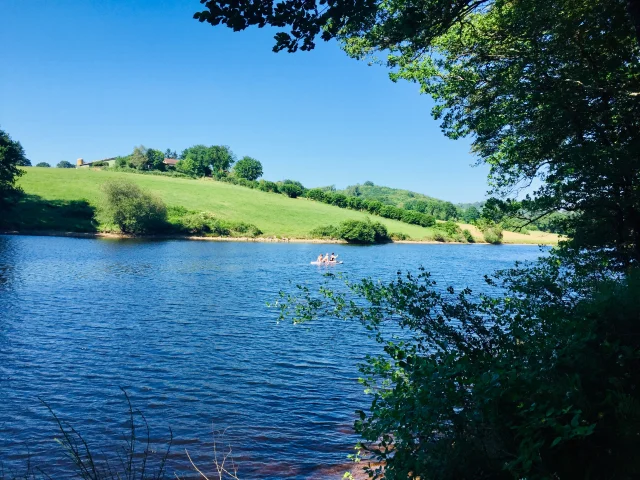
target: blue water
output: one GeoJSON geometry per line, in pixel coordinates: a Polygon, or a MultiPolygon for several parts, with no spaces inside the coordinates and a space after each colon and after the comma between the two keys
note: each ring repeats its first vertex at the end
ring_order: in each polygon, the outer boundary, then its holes
{"type": "Polygon", "coordinates": [[[539,247],[471,245],[389,245],[369,247],[334,245],[195,242],[181,241],[126,241],[40,237],[0,236],[0,460],[7,471],[20,472],[28,457],[54,478],[66,478],[69,469],[60,446],[53,441],[58,429],[38,397],[47,402],[61,418],[70,422],[91,443],[106,451],[117,445],[126,429],[127,407],[119,387],[126,388],[134,404],[148,419],[154,444],[168,439],[170,427],[175,437],[169,467],[184,473],[189,471],[184,449],[205,470],[211,465],[213,432],[227,429],[222,443],[232,445],[241,479],[312,478],[339,478],[356,439],[351,430],[355,410],[370,403],[357,382],[357,363],[376,348],[360,326],[327,320],[304,326],[277,322],[277,312],[265,305],[275,300],[280,289],[291,290],[291,283],[320,284],[326,271],[347,273],[352,279],[367,276],[390,280],[397,271],[425,266],[441,285],[470,286],[477,291],[484,290],[483,275],[521,260],[532,260],[540,255],[539,247]],[[337,252],[345,264],[334,267],[316,267],[308,264],[326,250],[337,252]]]}

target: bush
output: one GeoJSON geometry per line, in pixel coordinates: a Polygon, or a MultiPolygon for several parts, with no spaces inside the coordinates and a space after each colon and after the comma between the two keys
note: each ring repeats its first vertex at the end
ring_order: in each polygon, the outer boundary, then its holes
{"type": "Polygon", "coordinates": [[[447,240],[446,236],[441,232],[437,231],[436,231],[433,236],[433,240],[439,242],[446,242],[447,240]]]}
{"type": "Polygon", "coordinates": [[[490,228],[484,231],[483,235],[486,242],[492,244],[501,244],[503,236],[502,231],[499,227],[495,228],[490,228]]]}
{"type": "Polygon", "coordinates": [[[409,210],[403,210],[401,220],[406,223],[420,225],[422,218],[424,215],[418,212],[409,210]]]}
{"type": "Polygon", "coordinates": [[[338,229],[338,237],[345,240],[350,243],[372,244],[375,243],[376,236],[376,232],[373,228],[370,222],[355,220],[347,220],[339,224],[338,229]]]}
{"type": "Polygon", "coordinates": [[[397,232],[393,232],[391,233],[390,234],[390,238],[395,241],[409,240],[410,238],[409,236],[403,233],[397,232]]]}
{"type": "Polygon", "coordinates": [[[374,230],[375,234],[375,238],[374,239],[376,243],[385,243],[390,241],[391,239],[388,233],[387,229],[382,223],[378,222],[374,222],[370,224],[374,230]]]}
{"type": "Polygon", "coordinates": [[[339,238],[338,229],[335,225],[326,225],[325,226],[321,226],[314,229],[310,231],[310,236],[313,238],[324,238],[337,239],[339,238]]]}
{"type": "Polygon", "coordinates": [[[306,197],[312,200],[321,202],[325,202],[326,199],[325,194],[322,190],[318,188],[308,190],[305,194],[305,198],[306,197]]]}
{"type": "Polygon", "coordinates": [[[66,161],[62,160],[64,161],[60,161],[56,166],[56,168],[75,168],[75,165],[70,162],[66,161]]]}
{"type": "Polygon", "coordinates": [[[255,237],[261,235],[262,231],[254,225],[242,222],[236,222],[227,220],[217,219],[213,213],[209,212],[200,212],[190,211],[182,207],[170,207],[168,211],[169,213],[169,222],[176,232],[193,235],[210,236],[240,236],[255,237]]]}
{"type": "Polygon", "coordinates": [[[265,180],[261,180],[258,182],[258,186],[257,188],[262,191],[267,192],[280,193],[279,190],[278,185],[274,182],[269,181],[265,180]]]}
{"type": "Polygon", "coordinates": [[[447,221],[445,222],[436,224],[436,228],[444,231],[448,237],[453,237],[462,233],[460,228],[455,222],[451,221],[447,221]]]}
{"type": "Polygon", "coordinates": [[[419,225],[423,227],[431,227],[435,225],[436,223],[435,217],[431,215],[427,214],[421,214],[420,222],[419,225]]]}
{"type": "Polygon", "coordinates": [[[136,185],[127,181],[120,180],[103,183],[101,189],[105,197],[99,211],[99,218],[102,223],[114,225],[123,233],[130,234],[141,234],[158,232],[166,228],[167,210],[161,199],[143,190],[136,185]]]}
{"type": "Polygon", "coordinates": [[[502,226],[492,221],[481,218],[476,223],[477,226],[483,234],[484,238],[487,243],[493,244],[497,244],[501,243],[503,237],[502,230],[502,226]]]}
{"type": "Polygon", "coordinates": [[[329,193],[325,195],[329,201],[330,204],[336,206],[340,208],[346,208],[347,206],[347,198],[345,195],[337,193],[333,194],[329,193]]]}
{"type": "Polygon", "coordinates": [[[382,224],[378,222],[363,221],[357,220],[348,220],[340,223],[337,229],[337,234],[338,238],[343,239],[350,243],[368,244],[389,242],[390,240],[386,227],[382,224]]]}
{"type": "Polygon", "coordinates": [[[290,198],[296,198],[300,196],[304,193],[302,189],[297,185],[293,184],[283,184],[279,186],[279,188],[280,192],[284,194],[290,198]]]}
{"type": "Polygon", "coordinates": [[[469,243],[475,243],[475,239],[472,234],[468,229],[464,229],[462,232],[462,234],[465,240],[469,243]]]}
{"type": "Polygon", "coordinates": [[[49,168],[51,167],[49,163],[45,162],[40,162],[34,166],[44,168],[49,168]]]}

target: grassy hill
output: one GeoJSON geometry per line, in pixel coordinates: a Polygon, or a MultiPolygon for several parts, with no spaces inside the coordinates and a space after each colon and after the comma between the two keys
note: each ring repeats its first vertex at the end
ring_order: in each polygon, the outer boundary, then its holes
{"type": "MultiPolygon", "coordinates": [[[[416,240],[427,240],[433,237],[433,229],[403,223],[300,198],[292,199],[280,194],[269,193],[206,179],[200,180],[104,171],[91,169],[74,169],[25,168],[26,173],[18,182],[27,195],[9,215],[7,222],[8,227],[20,230],[95,231],[96,227],[91,221],[93,210],[99,205],[101,197],[100,184],[111,179],[127,179],[156,194],[169,206],[181,206],[191,210],[211,212],[222,219],[251,223],[257,226],[264,232],[264,236],[274,236],[292,238],[309,238],[309,232],[318,226],[338,223],[344,220],[372,218],[386,225],[389,231],[403,233],[416,240]]],[[[514,234],[504,239],[511,243],[552,243],[556,241],[556,236],[539,237],[535,236],[514,234]]],[[[476,231],[477,239],[481,241],[481,235],[476,231]]]]}

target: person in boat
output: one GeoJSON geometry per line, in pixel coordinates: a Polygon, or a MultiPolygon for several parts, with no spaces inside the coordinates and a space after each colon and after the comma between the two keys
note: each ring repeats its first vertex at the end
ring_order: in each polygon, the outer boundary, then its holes
{"type": "Polygon", "coordinates": [[[336,255],[333,253],[332,252],[329,260],[331,262],[336,262],[337,260],[337,255],[336,255]]]}
{"type": "Polygon", "coordinates": [[[329,263],[329,253],[327,252],[322,260],[323,263],[329,263]]]}
{"type": "Polygon", "coordinates": [[[316,261],[319,263],[322,263],[323,261],[323,255],[321,254],[320,253],[316,261]]]}

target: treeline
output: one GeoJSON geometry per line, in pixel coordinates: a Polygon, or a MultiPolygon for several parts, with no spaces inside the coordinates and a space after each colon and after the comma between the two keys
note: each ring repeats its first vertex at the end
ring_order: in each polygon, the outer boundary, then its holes
{"type": "MultiPolygon", "coordinates": [[[[179,155],[174,150],[168,149],[164,152],[141,145],[135,148],[130,155],[116,157],[113,169],[143,172],[158,172],[175,173],[191,177],[212,177],[220,179],[229,176],[253,181],[262,176],[263,171],[261,162],[247,155],[238,160],[231,148],[223,145],[195,145],[186,149],[179,155]]],[[[108,167],[108,162],[94,162],[91,166],[100,167],[108,167]]]]}

